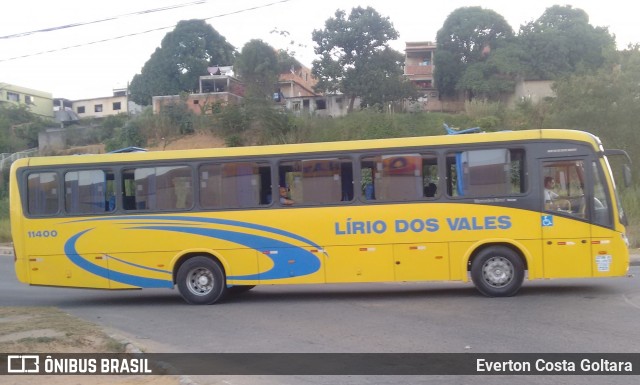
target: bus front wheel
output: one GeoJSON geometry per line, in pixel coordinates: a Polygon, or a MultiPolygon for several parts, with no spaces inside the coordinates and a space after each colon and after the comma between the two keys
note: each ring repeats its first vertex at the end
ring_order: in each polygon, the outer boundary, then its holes
{"type": "Polygon", "coordinates": [[[219,263],[209,258],[202,256],[197,256],[189,259],[182,264],[178,270],[177,277],[177,285],[180,293],[186,302],[199,305],[212,304],[222,298],[225,293],[226,287],[225,273],[219,263]]]}
{"type": "Polygon", "coordinates": [[[515,295],[522,285],[524,277],[524,265],[522,259],[516,252],[509,248],[504,246],[491,246],[481,251],[473,260],[471,267],[471,278],[478,291],[489,297],[506,297],[515,295]]]}

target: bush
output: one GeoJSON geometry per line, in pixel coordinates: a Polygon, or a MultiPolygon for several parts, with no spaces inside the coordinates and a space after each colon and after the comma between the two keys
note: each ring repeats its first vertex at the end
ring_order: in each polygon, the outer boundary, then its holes
{"type": "Polygon", "coordinates": [[[0,243],[4,243],[11,242],[10,222],[9,213],[9,201],[8,194],[5,189],[0,192],[0,243]]]}

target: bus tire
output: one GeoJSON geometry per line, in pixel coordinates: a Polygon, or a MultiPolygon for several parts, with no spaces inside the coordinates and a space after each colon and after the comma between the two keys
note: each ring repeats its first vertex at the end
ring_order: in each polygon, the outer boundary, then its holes
{"type": "Polygon", "coordinates": [[[473,260],[471,267],[471,277],[474,284],[478,291],[489,297],[506,297],[515,295],[521,287],[524,277],[524,264],[519,254],[513,250],[505,246],[492,246],[480,251],[473,260]]]}
{"type": "Polygon", "coordinates": [[[197,256],[188,259],[180,267],[177,273],[177,285],[180,293],[184,300],[189,304],[204,305],[213,304],[222,298],[226,291],[226,279],[224,271],[218,262],[203,256],[197,256]]]}

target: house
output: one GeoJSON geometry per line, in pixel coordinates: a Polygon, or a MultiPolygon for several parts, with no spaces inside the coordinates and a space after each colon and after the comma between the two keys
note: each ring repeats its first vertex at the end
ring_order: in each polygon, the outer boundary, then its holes
{"type": "Polygon", "coordinates": [[[152,96],[152,103],[154,114],[159,112],[163,106],[169,105],[175,103],[185,102],[188,109],[197,114],[203,114],[210,113],[214,105],[220,105],[239,104],[244,98],[244,84],[234,77],[233,71],[233,67],[229,66],[219,67],[208,67],[209,75],[199,77],[199,88],[197,93],[182,95],[152,96]]]}
{"type": "Polygon", "coordinates": [[[433,77],[434,67],[433,61],[436,48],[435,42],[426,41],[424,42],[406,42],[404,75],[415,85],[421,95],[425,97],[434,98],[438,98],[437,90],[434,85],[434,81],[433,77]]]}
{"type": "Polygon", "coordinates": [[[128,99],[128,93],[127,89],[113,89],[113,96],[85,99],[72,101],[72,108],[79,118],[99,118],[121,114],[127,114],[134,115],[141,112],[142,108],[128,99]]]}
{"type": "MultiPolygon", "coordinates": [[[[301,65],[281,74],[273,94],[273,99],[277,106],[299,115],[334,116],[345,116],[349,102],[341,95],[318,95],[313,89],[317,81],[313,77],[307,67],[301,65]]],[[[197,114],[203,114],[210,113],[213,106],[217,104],[227,105],[240,103],[244,98],[244,84],[238,79],[234,77],[233,67],[229,66],[208,67],[209,75],[199,77],[199,88],[197,93],[181,95],[153,96],[152,101],[154,113],[158,113],[162,107],[174,103],[185,103],[190,110],[197,114]]]]}
{"type": "Polygon", "coordinates": [[[5,83],[0,83],[0,104],[5,105],[25,106],[33,113],[44,118],[54,118],[53,102],[53,98],[51,93],[5,83]]]}
{"type": "Polygon", "coordinates": [[[303,65],[291,68],[288,72],[281,73],[279,77],[277,89],[274,93],[274,101],[283,108],[299,116],[305,115],[324,116],[330,117],[343,116],[347,114],[348,100],[342,95],[323,95],[315,92],[314,88],[318,81],[312,75],[310,69],[303,65]]]}
{"type": "Polygon", "coordinates": [[[292,67],[288,72],[281,73],[279,77],[277,89],[273,99],[277,102],[281,102],[284,99],[298,97],[308,97],[317,96],[317,95],[313,88],[317,84],[317,80],[312,75],[310,69],[300,64],[299,68],[292,67]]]}
{"type": "Polygon", "coordinates": [[[464,110],[464,100],[442,100],[434,83],[434,59],[436,48],[436,43],[429,41],[421,41],[419,42],[406,42],[404,76],[413,83],[418,91],[419,96],[417,100],[413,101],[407,101],[405,104],[405,110],[410,112],[429,111],[443,111],[454,112],[464,110]]]}

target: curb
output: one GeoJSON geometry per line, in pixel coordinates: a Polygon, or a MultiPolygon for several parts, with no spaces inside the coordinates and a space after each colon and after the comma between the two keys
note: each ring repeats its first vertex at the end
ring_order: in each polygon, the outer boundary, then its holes
{"type": "MultiPolygon", "coordinates": [[[[166,372],[163,374],[157,374],[162,375],[174,376],[178,378],[180,385],[199,385],[198,383],[193,381],[188,375],[184,375],[176,374],[176,369],[170,365],[163,362],[158,362],[160,368],[166,372]]],[[[125,353],[130,354],[144,354],[145,352],[143,347],[137,345],[130,340],[120,335],[114,334],[110,334],[110,337],[118,341],[124,345],[125,349],[125,353]]]]}

